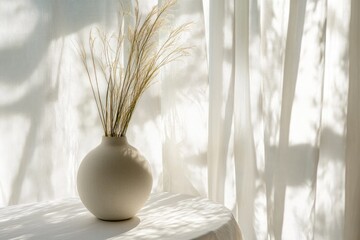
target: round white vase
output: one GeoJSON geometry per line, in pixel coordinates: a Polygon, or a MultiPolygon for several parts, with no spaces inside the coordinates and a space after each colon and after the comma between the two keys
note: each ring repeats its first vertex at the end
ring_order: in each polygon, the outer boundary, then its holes
{"type": "Polygon", "coordinates": [[[145,203],[149,196],[152,186],[152,178],[150,165],[144,158],[135,148],[128,144],[126,137],[103,137],[101,144],[87,154],[81,163],[78,171],[77,180],[77,186],[79,195],[81,200],[87,209],[99,219],[112,221],[129,219],[135,215],[145,203]]]}

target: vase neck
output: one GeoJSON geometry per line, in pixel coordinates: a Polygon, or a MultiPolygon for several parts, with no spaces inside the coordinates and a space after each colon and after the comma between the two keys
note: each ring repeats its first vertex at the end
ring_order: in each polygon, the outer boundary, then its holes
{"type": "Polygon", "coordinates": [[[122,137],[113,137],[103,136],[102,139],[102,143],[106,144],[117,145],[128,144],[126,136],[122,137]]]}

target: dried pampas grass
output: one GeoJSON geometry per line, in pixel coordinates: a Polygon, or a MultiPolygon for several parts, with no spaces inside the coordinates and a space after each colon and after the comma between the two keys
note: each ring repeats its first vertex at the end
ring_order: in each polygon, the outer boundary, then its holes
{"type": "Polygon", "coordinates": [[[188,29],[189,23],[184,24],[175,28],[171,28],[168,34],[163,42],[159,43],[159,34],[162,28],[169,27],[166,19],[168,11],[176,2],[176,0],[169,0],[160,6],[155,7],[143,18],[140,16],[138,3],[136,0],[133,19],[135,23],[125,31],[123,26],[124,18],[119,18],[118,25],[118,31],[114,34],[108,34],[98,28],[92,30],[89,35],[89,53],[87,53],[83,44],[80,44],[80,55],[87,74],[105,135],[111,137],[118,137],[125,136],[133,113],[137,103],[144,92],[152,83],[162,67],[169,63],[189,54],[189,47],[180,45],[179,40],[182,33],[188,29]],[[106,81],[106,93],[102,94],[99,85],[101,81],[106,81]],[[128,44],[128,51],[124,62],[124,47],[128,44]]]}

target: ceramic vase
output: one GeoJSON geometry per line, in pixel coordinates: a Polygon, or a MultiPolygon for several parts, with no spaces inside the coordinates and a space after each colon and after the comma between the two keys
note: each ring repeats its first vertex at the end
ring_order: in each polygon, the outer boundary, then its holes
{"type": "Polygon", "coordinates": [[[133,217],[142,208],[149,196],[152,186],[152,178],[150,166],[143,156],[139,153],[137,149],[128,144],[126,137],[103,137],[101,144],[87,154],[81,163],[78,171],[77,180],[77,186],[80,199],[88,210],[99,219],[111,221],[124,220],[133,217]]]}

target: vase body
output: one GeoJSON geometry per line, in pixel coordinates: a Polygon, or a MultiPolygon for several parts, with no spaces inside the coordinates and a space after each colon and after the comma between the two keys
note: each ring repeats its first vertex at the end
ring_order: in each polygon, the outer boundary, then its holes
{"type": "Polygon", "coordinates": [[[152,178],[150,165],[144,158],[135,148],[128,144],[126,137],[103,137],[101,144],[87,154],[81,163],[78,171],[77,180],[77,186],[79,195],[81,200],[87,209],[99,219],[112,221],[129,219],[135,215],[145,203],[149,196],[152,186],[152,178]]]}

